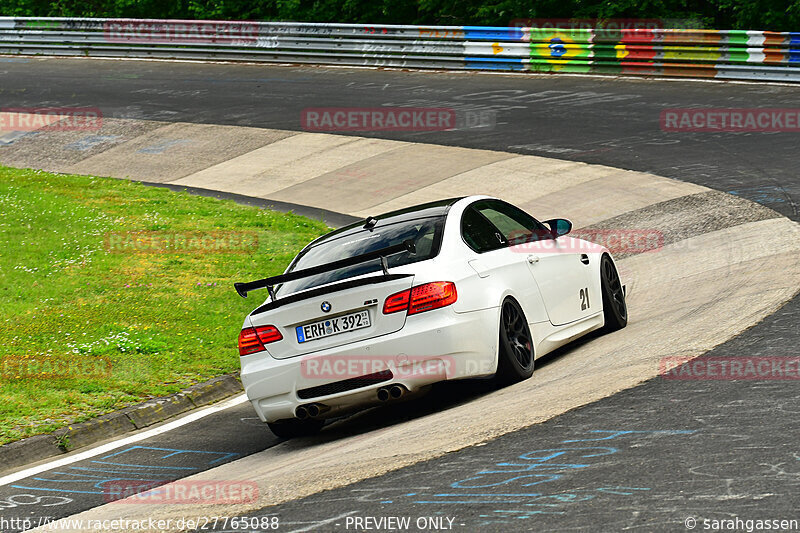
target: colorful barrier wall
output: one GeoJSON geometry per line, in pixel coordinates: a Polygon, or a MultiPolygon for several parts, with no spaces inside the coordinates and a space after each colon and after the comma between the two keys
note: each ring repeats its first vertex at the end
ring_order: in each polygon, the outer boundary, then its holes
{"type": "Polygon", "coordinates": [[[0,17],[0,54],[49,55],[85,55],[97,57],[140,57],[292,63],[306,63],[442,69],[465,69],[625,75],[678,76],[800,82],[800,32],[675,29],[558,29],[468,26],[416,26],[208,21],[0,17]]]}

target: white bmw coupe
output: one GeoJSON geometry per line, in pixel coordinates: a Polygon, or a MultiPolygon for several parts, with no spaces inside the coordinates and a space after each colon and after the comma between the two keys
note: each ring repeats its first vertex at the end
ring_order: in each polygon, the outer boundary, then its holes
{"type": "Polygon", "coordinates": [[[234,285],[241,297],[256,289],[267,288],[270,297],[246,317],[239,338],[241,377],[248,398],[261,418],[279,438],[308,435],[321,429],[326,419],[376,404],[407,398],[439,381],[492,376],[503,385],[528,378],[533,372],[535,359],[589,332],[604,327],[611,332],[628,324],[625,291],[607,248],[567,236],[573,225],[563,218],[541,222],[507,202],[481,195],[432,202],[370,218],[328,233],[305,246],[282,275],[234,285]]]}

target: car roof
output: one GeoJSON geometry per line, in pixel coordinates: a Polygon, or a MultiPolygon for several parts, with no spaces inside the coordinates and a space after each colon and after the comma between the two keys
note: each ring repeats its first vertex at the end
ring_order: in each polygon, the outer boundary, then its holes
{"type": "MultiPolygon", "coordinates": [[[[394,224],[400,222],[425,218],[441,216],[445,216],[452,205],[466,197],[454,197],[425,203],[369,217],[378,220],[374,227],[381,227],[381,222],[394,224]]],[[[336,237],[342,237],[351,234],[357,233],[363,230],[367,219],[364,219],[333,231],[322,236],[309,243],[306,249],[314,246],[326,240],[336,237]]]]}

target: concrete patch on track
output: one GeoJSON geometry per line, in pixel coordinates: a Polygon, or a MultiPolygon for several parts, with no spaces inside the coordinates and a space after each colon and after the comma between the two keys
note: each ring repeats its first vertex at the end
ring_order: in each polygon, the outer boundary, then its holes
{"type": "Polygon", "coordinates": [[[168,182],[238,156],[289,135],[291,133],[252,128],[180,123],[173,123],[148,132],[132,140],[67,167],[64,172],[120,177],[147,181],[168,182]]]}
{"type": "Polygon", "coordinates": [[[49,131],[42,134],[29,136],[19,140],[12,145],[0,150],[0,159],[6,165],[25,168],[30,167],[56,172],[67,172],[74,165],[83,160],[94,156],[114,147],[166,125],[160,122],[119,119],[105,119],[99,129],[94,131],[49,131]]]}
{"type": "Polygon", "coordinates": [[[29,113],[4,111],[0,113],[0,148],[5,150],[13,144],[21,142],[22,139],[29,138],[37,135],[41,132],[42,128],[48,126],[61,120],[64,117],[60,115],[36,115],[29,113]]]}
{"type": "Polygon", "coordinates": [[[379,155],[374,156],[278,192],[272,195],[272,199],[301,203],[333,210],[346,206],[349,212],[357,212],[376,205],[460,173],[513,156],[507,153],[432,145],[406,143],[406,145],[379,155]]]}
{"type": "Polygon", "coordinates": [[[301,133],[278,140],[273,143],[175,181],[174,184],[213,189],[259,197],[268,197],[277,192],[325,174],[344,177],[357,177],[361,175],[347,170],[349,165],[395,149],[406,144],[396,141],[369,139],[310,133],[301,133]]]}
{"type": "MultiPolygon", "coordinates": [[[[364,217],[376,212],[384,212],[426,202],[431,198],[443,198],[463,196],[465,191],[469,191],[473,194],[490,194],[503,199],[511,201],[518,197],[520,190],[525,190],[528,200],[564,188],[567,183],[576,183],[598,178],[598,167],[584,164],[535,156],[514,156],[469,170],[417,189],[370,208],[368,212],[354,213],[364,217]],[[530,186],[535,182],[535,187],[530,186]]],[[[616,170],[608,168],[608,173],[616,170]]]]}
{"type": "Polygon", "coordinates": [[[0,131],[0,148],[6,147],[11,145],[15,142],[24,137],[31,135],[32,132],[22,131],[8,131],[4,132],[0,131]]]}
{"type": "MultiPolygon", "coordinates": [[[[683,196],[650,205],[644,208],[631,211],[589,226],[590,229],[602,229],[617,230],[621,228],[658,229],[663,239],[662,246],[713,231],[735,226],[747,222],[776,218],[780,216],[777,212],[758,204],[717,191],[710,190],[705,192],[683,196]]],[[[617,259],[631,255],[636,252],[622,252],[614,255],[617,259]]],[[[765,239],[771,238],[765,234],[765,239]]]]}
{"type": "MultiPolygon", "coordinates": [[[[677,290],[682,280],[703,274],[707,270],[718,272],[752,260],[749,275],[744,282],[748,282],[759,290],[769,290],[770,275],[764,275],[764,269],[771,267],[769,262],[773,256],[778,257],[800,249],[800,225],[781,217],[733,226],[703,234],[665,246],[661,251],[629,257],[621,261],[627,271],[635,274],[631,280],[631,292],[644,290],[645,287],[661,286],[667,283],[675,283],[677,290]]],[[[800,270],[800,262],[786,270],[786,284],[796,292],[800,285],[800,278],[795,277],[800,270]]],[[[726,296],[722,294],[718,297],[724,300],[726,296]]]]}
{"type": "Polygon", "coordinates": [[[544,219],[560,216],[568,218],[578,227],[586,226],[626,212],[642,208],[662,201],[709,190],[701,186],[640,172],[617,170],[592,180],[583,182],[537,198],[531,202],[519,202],[521,206],[537,213],[544,219]],[[567,215],[563,215],[565,207],[570,210],[567,215]]]}

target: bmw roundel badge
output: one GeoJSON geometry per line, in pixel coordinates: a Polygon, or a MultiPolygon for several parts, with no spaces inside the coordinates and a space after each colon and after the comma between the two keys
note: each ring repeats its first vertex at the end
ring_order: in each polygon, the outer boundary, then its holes
{"type": "Polygon", "coordinates": [[[330,311],[332,307],[331,304],[327,301],[323,301],[320,307],[321,307],[321,310],[326,313],[330,311]]]}

